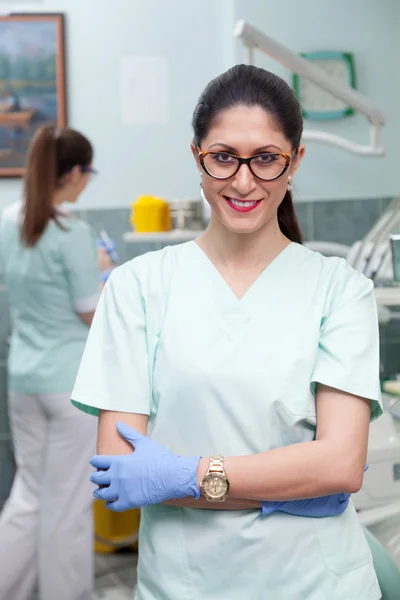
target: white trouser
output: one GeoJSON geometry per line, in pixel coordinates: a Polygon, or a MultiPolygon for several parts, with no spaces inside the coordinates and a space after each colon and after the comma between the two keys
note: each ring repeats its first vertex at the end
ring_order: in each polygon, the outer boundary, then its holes
{"type": "Polygon", "coordinates": [[[93,487],[88,480],[91,469],[88,461],[95,451],[97,419],[83,413],[71,405],[69,393],[39,396],[11,393],[9,400],[10,417],[14,443],[17,471],[10,496],[0,516],[0,600],[30,600],[35,586],[39,586],[40,600],[91,600],[93,591],[93,538],[92,493],[93,487]]]}

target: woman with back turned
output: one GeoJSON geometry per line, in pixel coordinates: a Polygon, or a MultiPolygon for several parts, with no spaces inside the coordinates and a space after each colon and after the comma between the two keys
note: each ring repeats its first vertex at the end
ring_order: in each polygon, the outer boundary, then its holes
{"type": "Polygon", "coordinates": [[[87,463],[95,447],[96,423],[87,416],[73,409],[70,402],[71,391],[98,299],[99,271],[95,238],[87,224],[69,215],[61,206],[64,202],[75,203],[85,188],[92,171],[93,149],[91,143],[75,130],[46,127],[38,131],[29,150],[24,187],[24,202],[13,205],[3,211],[0,226],[0,255],[9,297],[12,329],[8,369],[9,409],[17,467],[13,488],[0,518],[0,600],[30,600],[35,586],[39,586],[40,600],[91,600],[93,575],[91,493],[87,463]]]}

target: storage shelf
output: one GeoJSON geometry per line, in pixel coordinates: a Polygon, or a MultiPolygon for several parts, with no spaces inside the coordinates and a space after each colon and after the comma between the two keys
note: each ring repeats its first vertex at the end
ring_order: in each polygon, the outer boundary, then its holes
{"type": "Polygon", "coordinates": [[[375,287],[375,295],[377,303],[388,307],[393,306],[400,306],[400,287],[395,286],[393,287],[375,287]]]}
{"type": "Polygon", "coordinates": [[[124,241],[127,243],[147,243],[181,242],[193,240],[202,234],[204,230],[171,230],[173,231],[143,233],[131,232],[126,232],[123,236],[124,241]]]}

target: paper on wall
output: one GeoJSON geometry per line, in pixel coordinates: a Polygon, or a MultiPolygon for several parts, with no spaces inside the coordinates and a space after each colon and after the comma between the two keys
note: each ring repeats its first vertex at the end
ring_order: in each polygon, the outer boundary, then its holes
{"type": "Polygon", "coordinates": [[[168,122],[169,118],[169,73],[167,60],[163,57],[152,57],[126,56],[121,60],[120,75],[120,89],[122,120],[124,124],[131,125],[149,123],[160,124],[168,122]]]}

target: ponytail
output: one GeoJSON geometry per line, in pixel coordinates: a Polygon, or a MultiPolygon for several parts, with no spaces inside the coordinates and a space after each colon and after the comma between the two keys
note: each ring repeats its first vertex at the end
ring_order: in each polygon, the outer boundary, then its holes
{"type": "Polygon", "coordinates": [[[21,241],[28,247],[34,247],[44,232],[51,218],[55,217],[55,212],[53,204],[54,194],[57,184],[57,149],[56,128],[52,126],[40,128],[33,139],[28,153],[24,183],[24,214],[21,229],[21,241]]]}
{"type": "Polygon", "coordinates": [[[278,221],[281,232],[290,240],[297,243],[302,244],[302,235],[296,214],[294,208],[291,191],[287,190],[283,200],[278,209],[278,221]]]}
{"type": "Polygon", "coordinates": [[[21,241],[28,247],[32,247],[37,244],[52,218],[61,229],[65,229],[57,218],[59,214],[54,205],[54,197],[56,190],[62,188],[66,183],[64,178],[76,165],[82,169],[91,165],[93,158],[93,148],[89,140],[80,133],[69,128],[65,128],[60,131],[53,126],[46,126],[39,129],[33,139],[28,154],[24,184],[24,212],[21,230],[21,241]]]}

